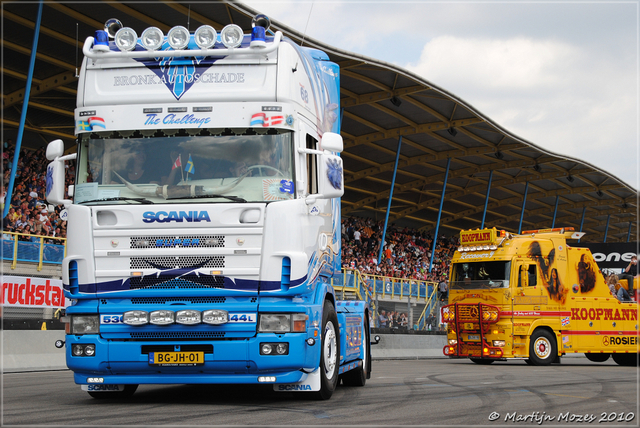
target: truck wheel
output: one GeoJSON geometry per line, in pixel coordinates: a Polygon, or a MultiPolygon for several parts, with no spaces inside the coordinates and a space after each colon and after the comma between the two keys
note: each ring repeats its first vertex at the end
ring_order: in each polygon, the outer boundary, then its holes
{"type": "Polygon", "coordinates": [[[607,361],[609,358],[611,354],[607,353],[585,353],[586,358],[590,361],[594,362],[598,362],[598,363],[607,361]]]}
{"type": "Polygon", "coordinates": [[[554,336],[548,331],[543,329],[539,329],[534,332],[531,338],[529,353],[529,360],[533,362],[534,365],[541,366],[549,365],[555,361],[557,356],[556,341],[554,336]]]}
{"type": "Polygon", "coordinates": [[[637,364],[637,355],[636,353],[630,354],[615,353],[611,355],[613,359],[618,365],[627,366],[636,366],[637,364]]]}
{"type": "MultiPolygon", "coordinates": [[[[365,320],[364,327],[365,331],[363,336],[364,354],[362,362],[362,366],[347,372],[342,375],[343,384],[347,386],[365,386],[367,378],[370,378],[371,362],[370,349],[371,349],[369,333],[369,324],[368,320],[365,320]]],[[[365,313],[365,319],[367,316],[365,313]]]]}
{"type": "Polygon", "coordinates": [[[125,385],[123,391],[113,392],[100,392],[88,391],[88,394],[92,397],[96,399],[116,399],[127,398],[133,395],[137,389],[139,385],[136,384],[132,385],[125,385]]]}
{"type": "Polygon", "coordinates": [[[314,394],[316,399],[323,400],[329,399],[332,395],[337,385],[340,359],[340,337],[337,333],[338,321],[334,306],[331,302],[325,301],[323,309],[322,336],[320,352],[320,363],[321,389],[314,394]]]}
{"type": "Polygon", "coordinates": [[[474,358],[470,358],[471,361],[477,364],[482,365],[488,365],[493,363],[494,361],[495,360],[488,359],[474,358]]]}

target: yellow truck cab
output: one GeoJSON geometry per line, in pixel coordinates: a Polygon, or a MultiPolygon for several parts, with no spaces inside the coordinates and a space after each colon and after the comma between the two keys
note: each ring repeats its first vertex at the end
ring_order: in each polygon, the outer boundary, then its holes
{"type": "MultiPolygon", "coordinates": [[[[569,247],[567,239],[580,239],[584,233],[565,228],[528,231],[518,235],[493,229],[461,231],[459,247],[452,259],[449,283],[449,302],[441,308],[442,321],[447,324],[448,343],[443,349],[444,354],[452,358],[469,358],[477,364],[490,364],[497,360],[518,358],[535,365],[549,365],[568,353],[584,353],[590,361],[604,362],[611,356],[619,365],[636,365],[638,353],[638,305],[636,301],[622,302],[612,295],[589,249],[569,247]]],[[[640,283],[636,277],[634,290],[638,290],[640,283]]]]}

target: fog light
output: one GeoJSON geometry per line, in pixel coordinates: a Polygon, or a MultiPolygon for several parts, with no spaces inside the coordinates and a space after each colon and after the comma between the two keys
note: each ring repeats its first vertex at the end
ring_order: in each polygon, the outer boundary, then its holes
{"type": "Polygon", "coordinates": [[[259,377],[258,378],[258,382],[274,382],[276,381],[276,377],[274,376],[261,376],[259,377]]]}
{"type": "Polygon", "coordinates": [[[87,383],[102,383],[104,382],[104,378],[100,377],[90,377],[88,378],[87,379],[87,383]]]}
{"type": "Polygon", "coordinates": [[[151,51],[159,49],[162,45],[164,40],[164,36],[162,32],[159,28],[155,27],[150,27],[145,29],[141,37],[141,41],[143,45],[147,50],[151,51]]]}
{"type": "Polygon", "coordinates": [[[145,311],[136,310],[132,311],[128,311],[123,314],[123,323],[129,325],[143,325],[148,323],[149,319],[149,314],[145,311]]]}
{"type": "Polygon", "coordinates": [[[280,355],[283,355],[288,354],[288,344],[284,343],[280,343],[276,345],[276,353],[280,355]]]}
{"type": "Polygon", "coordinates": [[[308,338],[306,341],[306,342],[309,346],[313,346],[315,343],[316,342],[315,339],[311,338],[308,338]]]}
{"type": "Polygon", "coordinates": [[[176,50],[180,50],[186,48],[188,44],[190,36],[188,31],[185,27],[181,26],[177,26],[172,28],[169,32],[167,36],[167,40],[172,49],[176,50]]]}
{"type": "Polygon", "coordinates": [[[217,34],[216,30],[212,27],[208,25],[203,25],[196,30],[194,37],[195,42],[200,49],[207,49],[213,46],[217,40],[217,34]]]}
{"type": "Polygon", "coordinates": [[[227,48],[232,49],[237,47],[241,45],[244,35],[242,29],[238,25],[234,24],[229,24],[223,28],[221,34],[221,38],[222,42],[227,48]]]}
{"type": "Polygon", "coordinates": [[[207,310],[202,313],[202,322],[214,325],[218,325],[223,324],[228,322],[228,312],[223,310],[207,310]]]}
{"type": "Polygon", "coordinates": [[[95,355],[95,345],[93,344],[89,344],[84,348],[84,352],[87,356],[91,356],[95,355]]]}
{"type": "Polygon", "coordinates": [[[173,311],[165,310],[157,310],[159,311],[154,311],[149,314],[150,318],[150,323],[156,325],[166,325],[174,323],[175,315],[173,311]]]}
{"type": "Polygon", "coordinates": [[[73,355],[76,356],[82,356],[83,352],[83,346],[81,345],[75,344],[77,345],[73,345],[72,350],[73,355]]]}
{"type": "Polygon", "coordinates": [[[457,339],[449,339],[449,345],[456,345],[457,343],[457,339]]]}
{"type": "Polygon", "coordinates": [[[188,325],[192,325],[197,324],[201,322],[201,314],[199,311],[191,310],[181,310],[176,313],[176,322],[179,324],[188,325]]]}
{"type": "Polygon", "coordinates": [[[137,34],[132,28],[126,27],[118,30],[115,36],[115,43],[118,48],[122,51],[130,51],[134,49],[137,43],[137,34]]]}
{"type": "Polygon", "coordinates": [[[261,345],[261,351],[260,351],[262,355],[270,355],[273,351],[271,344],[268,344],[266,343],[261,345]]]}
{"type": "Polygon", "coordinates": [[[504,347],[506,345],[506,341],[504,340],[493,340],[493,346],[498,347],[504,347]]]}

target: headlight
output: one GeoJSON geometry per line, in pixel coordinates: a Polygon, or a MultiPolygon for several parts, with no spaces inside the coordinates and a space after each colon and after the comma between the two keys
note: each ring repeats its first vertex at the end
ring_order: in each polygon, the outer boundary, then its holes
{"type": "Polygon", "coordinates": [[[261,314],[260,317],[259,327],[259,331],[264,332],[287,332],[291,331],[291,323],[289,314],[261,314]]]}
{"type": "Polygon", "coordinates": [[[216,30],[212,27],[208,25],[203,25],[196,30],[194,37],[195,42],[200,49],[208,49],[214,45],[217,40],[217,34],[216,30]]]}
{"type": "Polygon", "coordinates": [[[90,334],[99,334],[99,318],[96,314],[96,316],[71,316],[71,334],[77,335],[90,334]]]}
{"type": "Polygon", "coordinates": [[[234,48],[240,46],[242,42],[244,35],[242,29],[238,25],[234,24],[229,24],[222,29],[221,35],[221,39],[223,44],[228,48],[234,48]]]}
{"type": "Polygon", "coordinates": [[[118,48],[122,51],[130,51],[134,49],[137,43],[137,34],[132,28],[127,27],[119,29],[115,36],[115,43],[118,48]]]}
{"type": "Polygon", "coordinates": [[[151,51],[159,49],[163,45],[164,37],[162,31],[156,27],[150,27],[145,29],[141,37],[141,41],[143,45],[146,49],[151,51]]]}
{"type": "Polygon", "coordinates": [[[175,315],[173,311],[165,310],[157,310],[159,311],[154,311],[149,314],[150,318],[149,323],[156,325],[166,325],[174,323],[175,315]]]}
{"type": "Polygon", "coordinates": [[[167,40],[172,49],[176,50],[180,50],[186,48],[188,44],[190,37],[189,31],[185,27],[181,26],[177,26],[172,28],[169,32],[167,36],[167,40]]]}
{"type": "Polygon", "coordinates": [[[493,340],[493,346],[496,347],[504,347],[506,343],[506,341],[504,340],[493,340]]]}
{"type": "Polygon", "coordinates": [[[202,313],[202,322],[208,324],[217,325],[224,324],[228,322],[228,312],[224,310],[207,310],[202,313]]]}
{"type": "Polygon", "coordinates": [[[143,325],[149,323],[149,314],[145,311],[135,310],[133,311],[129,311],[124,313],[123,322],[128,325],[143,325]]]}
{"type": "Polygon", "coordinates": [[[176,323],[186,325],[193,325],[201,323],[201,312],[194,310],[181,310],[176,313],[176,323]]]}

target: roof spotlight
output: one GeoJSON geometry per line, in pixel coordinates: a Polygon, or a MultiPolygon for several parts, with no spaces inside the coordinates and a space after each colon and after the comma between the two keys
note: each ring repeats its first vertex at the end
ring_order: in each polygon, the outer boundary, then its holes
{"type": "Polygon", "coordinates": [[[453,127],[451,127],[447,129],[447,131],[451,136],[455,137],[457,134],[457,130],[453,127]]]}
{"type": "Polygon", "coordinates": [[[141,40],[142,44],[147,50],[151,51],[159,49],[162,45],[164,40],[164,36],[162,32],[159,28],[155,27],[150,27],[145,29],[141,36],[141,40]]]}
{"type": "Polygon", "coordinates": [[[117,32],[122,28],[123,28],[123,24],[119,20],[115,18],[111,18],[105,22],[105,26],[104,29],[108,34],[110,38],[114,38],[117,32]]]}
{"type": "Polygon", "coordinates": [[[185,27],[181,26],[176,26],[169,31],[167,36],[167,40],[172,49],[176,50],[180,50],[186,48],[188,44],[190,37],[189,31],[185,27]]]}
{"type": "Polygon", "coordinates": [[[200,26],[195,32],[194,38],[196,45],[201,49],[207,49],[211,47],[216,43],[217,39],[217,33],[215,29],[209,25],[200,26]]]}
{"type": "Polygon", "coordinates": [[[130,51],[134,49],[137,43],[137,33],[133,29],[128,27],[120,28],[115,35],[115,43],[118,48],[122,51],[130,51]]]}
{"type": "Polygon", "coordinates": [[[244,35],[242,29],[238,25],[234,24],[229,24],[223,28],[221,34],[221,38],[222,42],[227,48],[232,49],[241,45],[242,41],[244,35]]]}

